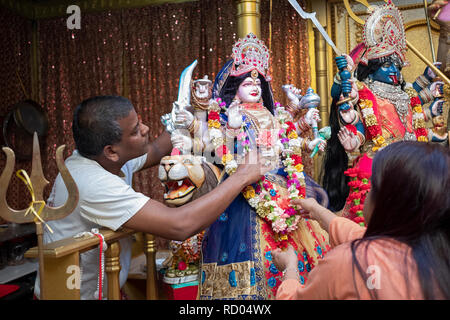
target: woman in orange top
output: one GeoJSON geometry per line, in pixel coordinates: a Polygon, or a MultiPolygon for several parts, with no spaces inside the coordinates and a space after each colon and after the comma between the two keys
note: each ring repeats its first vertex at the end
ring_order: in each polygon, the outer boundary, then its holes
{"type": "Polygon", "coordinates": [[[314,199],[297,200],[297,204],[306,212],[305,217],[317,220],[322,227],[329,232],[330,242],[333,248],[310,273],[310,277],[305,285],[300,284],[297,265],[298,259],[292,246],[285,251],[277,250],[272,252],[274,262],[279,270],[284,270],[284,280],[277,292],[277,299],[450,299],[450,152],[448,148],[421,142],[398,142],[385,147],[376,154],[373,164],[372,187],[367,196],[364,208],[364,217],[368,223],[367,229],[346,218],[340,217],[318,204],[314,199]]]}

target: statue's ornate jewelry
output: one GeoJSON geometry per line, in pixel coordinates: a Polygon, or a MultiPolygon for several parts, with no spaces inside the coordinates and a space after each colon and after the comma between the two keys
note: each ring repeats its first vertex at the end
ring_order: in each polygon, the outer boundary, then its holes
{"type": "Polygon", "coordinates": [[[423,110],[418,97],[412,97],[406,92],[402,90],[400,86],[395,86],[377,81],[367,80],[365,82],[369,89],[379,98],[386,99],[393,104],[402,123],[405,129],[405,134],[402,140],[413,141],[426,141],[426,134],[423,110]],[[413,132],[408,131],[407,119],[411,109],[413,111],[412,120],[412,124],[413,132]]]}

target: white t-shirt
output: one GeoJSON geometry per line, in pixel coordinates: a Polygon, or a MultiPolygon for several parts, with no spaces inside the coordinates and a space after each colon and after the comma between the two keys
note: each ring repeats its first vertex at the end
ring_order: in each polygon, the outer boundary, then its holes
{"type": "MultiPolygon", "coordinates": [[[[44,244],[66,238],[72,237],[82,232],[90,232],[92,228],[108,228],[115,231],[119,228],[144,206],[150,198],[135,191],[131,188],[133,173],[140,170],[146,162],[147,155],[130,160],[121,169],[123,175],[120,177],[109,172],[96,162],[82,156],[75,150],[71,156],[66,159],[65,163],[79,189],[79,201],[75,210],[65,218],[48,222],[54,233],[50,233],[44,226],[44,244]]],[[[94,294],[97,288],[99,269],[99,247],[80,254],[81,280],[80,297],[84,300],[99,299],[94,294]]],[[[121,269],[119,277],[121,288],[127,279],[131,258],[132,237],[128,237],[120,240],[121,251],[120,256],[121,269]]],[[[60,174],[58,174],[47,202],[49,206],[61,206],[66,202],[68,195],[67,190],[60,174]]],[[[36,279],[35,294],[39,298],[40,291],[38,274],[36,279]]],[[[102,290],[104,298],[106,298],[107,289],[106,272],[102,290]]],[[[68,277],[73,274],[68,273],[68,277]]]]}

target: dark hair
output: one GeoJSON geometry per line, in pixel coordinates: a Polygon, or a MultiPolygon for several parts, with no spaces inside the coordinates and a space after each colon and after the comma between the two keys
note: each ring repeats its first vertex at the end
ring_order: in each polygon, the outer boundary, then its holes
{"type": "MultiPolygon", "coordinates": [[[[246,78],[251,76],[251,72],[247,73],[237,77],[229,76],[220,93],[220,98],[225,102],[227,107],[230,105],[236,95],[237,92],[240,85],[246,78]]],[[[270,86],[269,82],[266,81],[262,75],[258,73],[258,77],[261,81],[261,85],[263,104],[273,115],[274,106],[272,90],[270,86]]]]}
{"type": "Polygon", "coordinates": [[[335,212],[341,210],[344,206],[349,193],[349,189],[348,184],[349,178],[344,175],[344,171],[348,169],[348,157],[346,152],[338,138],[338,133],[340,129],[338,106],[337,105],[337,100],[333,99],[330,110],[329,124],[331,128],[331,136],[327,144],[324,158],[322,174],[322,185],[328,194],[329,200],[329,209],[335,212]]]}
{"type": "Polygon", "coordinates": [[[366,249],[372,240],[391,238],[406,244],[412,249],[412,255],[416,263],[423,295],[425,299],[434,299],[438,297],[450,298],[450,198],[448,192],[450,188],[450,153],[449,149],[439,145],[420,142],[397,142],[386,147],[378,152],[373,160],[371,181],[372,187],[370,196],[373,207],[373,211],[363,238],[353,241],[351,245],[353,260],[363,278],[365,274],[355,254],[356,250],[361,244],[366,243],[366,249]]]}
{"type": "Polygon", "coordinates": [[[103,152],[103,148],[107,145],[112,145],[121,141],[122,133],[118,120],[126,117],[134,107],[128,99],[120,96],[97,96],[83,101],[80,105],[77,106],[74,112],[73,123],[73,135],[78,152],[84,157],[91,158],[98,156],[103,152]]]}

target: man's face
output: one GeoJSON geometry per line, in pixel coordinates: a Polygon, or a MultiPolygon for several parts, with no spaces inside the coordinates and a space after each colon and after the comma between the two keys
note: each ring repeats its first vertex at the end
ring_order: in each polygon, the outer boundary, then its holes
{"type": "Polygon", "coordinates": [[[134,109],[132,109],[128,116],[118,121],[119,124],[122,130],[122,138],[120,142],[115,145],[116,151],[119,155],[121,159],[127,161],[140,156],[148,152],[149,146],[149,127],[143,124],[140,118],[134,109]]]}
{"type": "Polygon", "coordinates": [[[260,101],[262,92],[261,91],[261,82],[259,78],[254,79],[250,77],[247,77],[240,85],[236,95],[242,103],[256,103],[260,101]]]}

